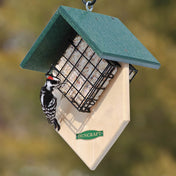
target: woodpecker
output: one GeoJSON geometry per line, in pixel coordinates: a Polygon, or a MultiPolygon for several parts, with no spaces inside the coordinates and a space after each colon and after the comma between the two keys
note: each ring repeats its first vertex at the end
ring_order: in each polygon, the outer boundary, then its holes
{"type": "Polygon", "coordinates": [[[50,124],[54,125],[55,129],[60,130],[60,125],[58,121],[55,116],[56,116],[56,109],[57,105],[61,99],[61,97],[59,101],[54,94],[54,90],[58,88],[62,85],[61,81],[57,78],[50,76],[48,76],[46,80],[45,84],[41,89],[40,94],[40,98],[42,109],[44,113],[45,114],[47,119],[50,124]]]}

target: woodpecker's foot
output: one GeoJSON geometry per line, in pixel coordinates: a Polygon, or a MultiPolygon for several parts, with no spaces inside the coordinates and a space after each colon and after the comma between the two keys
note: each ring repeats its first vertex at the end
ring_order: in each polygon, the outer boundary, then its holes
{"type": "Polygon", "coordinates": [[[57,127],[58,132],[60,130],[60,126],[57,120],[58,119],[54,119],[54,123],[53,123],[56,130],[57,127]]]}

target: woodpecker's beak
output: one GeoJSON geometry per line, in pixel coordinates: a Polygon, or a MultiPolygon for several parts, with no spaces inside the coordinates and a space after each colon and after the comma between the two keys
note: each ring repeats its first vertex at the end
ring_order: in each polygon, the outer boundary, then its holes
{"type": "Polygon", "coordinates": [[[58,83],[56,84],[60,84],[60,79],[56,78],[54,78],[52,79],[58,83]]]}
{"type": "Polygon", "coordinates": [[[59,83],[60,81],[58,78],[50,76],[47,76],[47,80],[51,80],[55,81],[59,83]]]}

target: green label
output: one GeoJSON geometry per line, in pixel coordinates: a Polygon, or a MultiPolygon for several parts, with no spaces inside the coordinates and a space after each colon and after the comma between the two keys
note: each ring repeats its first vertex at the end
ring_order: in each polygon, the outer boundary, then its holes
{"type": "Polygon", "coordinates": [[[103,131],[89,130],[87,131],[85,131],[81,133],[77,134],[76,135],[76,139],[82,139],[86,140],[95,139],[95,138],[103,136],[103,131]]]}

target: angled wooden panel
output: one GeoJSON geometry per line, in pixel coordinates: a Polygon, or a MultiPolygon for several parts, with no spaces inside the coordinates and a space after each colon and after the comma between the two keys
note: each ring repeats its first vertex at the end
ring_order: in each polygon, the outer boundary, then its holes
{"type": "Polygon", "coordinates": [[[60,135],[75,152],[88,167],[93,171],[98,165],[110,149],[124,129],[130,120],[130,114],[129,91],[129,69],[128,64],[122,64],[122,67],[118,71],[116,75],[103,93],[95,106],[90,113],[83,113],[76,110],[71,103],[66,100],[66,98],[62,99],[61,104],[58,108],[61,113],[57,114],[58,119],[62,118],[60,131],[58,132],[60,135]],[[99,137],[90,140],[76,139],[76,134],[92,130],[103,131],[103,137],[101,133],[99,137]]]}

